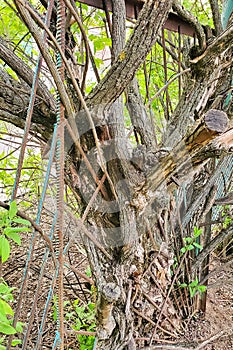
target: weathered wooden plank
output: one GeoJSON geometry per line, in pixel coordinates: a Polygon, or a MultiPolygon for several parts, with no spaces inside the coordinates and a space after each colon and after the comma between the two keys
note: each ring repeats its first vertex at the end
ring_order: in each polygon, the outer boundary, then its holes
{"type": "MultiPolygon", "coordinates": [[[[164,25],[164,28],[169,30],[190,36],[194,36],[195,34],[195,29],[188,23],[183,19],[174,13],[170,13],[167,20],[164,25]]],[[[126,17],[129,19],[136,19],[139,13],[142,8],[144,1],[140,0],[126,0],[126,17]]],[[[80,3],[86,4],[93,7],[101,9],[104,9],[104,3],[106,4],[107,10],[111,12],[112,10],[112,1],[110,0],[79,0],[80,3]]]]}

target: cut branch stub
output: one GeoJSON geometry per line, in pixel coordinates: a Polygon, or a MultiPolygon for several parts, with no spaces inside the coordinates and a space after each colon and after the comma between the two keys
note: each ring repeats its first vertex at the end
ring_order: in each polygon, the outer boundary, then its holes
{"type": "Polygon", "coordinates": [[[197,126],[191,134],[186,138],[185,143],[186,145],[188,150],[193,149],[193,147],[200,146],[204,146],[210,141],[218,135],[226,131],[228,126],[228,121],[229,121],[226,113],[220,110],[215,109],[211,109],[204,115],[203,122],[197,126]]]}
{"type": "Polygon", "coordinates": [[[222,111],[215,109],[210,109],[206,114],[204,118],[206,124],[209,130],[211,130],[220,133],[225,132],[228,126],[228,118],[226,113],[222,111]]]}

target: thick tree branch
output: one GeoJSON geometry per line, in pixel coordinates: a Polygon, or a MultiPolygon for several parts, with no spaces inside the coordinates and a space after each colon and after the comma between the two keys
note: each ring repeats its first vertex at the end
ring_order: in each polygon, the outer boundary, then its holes
{"type": "Polygon", "coordinates": [[[125,1],[123,0],[117,0],[113,2],[113,6],[112,25],[112,63],[116,60],[120,53],[123,49],[125,45],[126,29],[126,16],[125,1]]]}
{"type": "MultiPolygon", "coordinates": [[[[116,0],[113,4],[112,27],[112,62],[114,62],[119,55],[123,48],[125,44],[126,28],[126,17],[125,4],[124,0],[116,0]]],[[[115,140],[115,144],[118,151],[122,152],[126,158],[127,152],[126,147],[126,140],[124,120],[124,113],[123,100],[120,96],[116,102],[113,105],[111,110],[112,114],[110,118],[109,123],[111,137],[115,140]]]]}
{"type": "MultiPolygon", "coordinates": [[[[32,86],[33,78],[34,73],[33,73],[32,69],[25,64],[22,59],[19,58],[9,47],[8,43],[1,37],[0,38],[0,59],[1,59],[24,81],[30,86],[32,86]]],[[[39,80],[37,92],[39,96],[43,98],[49,105],[51,107],[55,110],[55,102],[53,97],[50,93],[45,85],[40,81],[39,80]]]]}
{"type": "Polygon", "coordinates": [[[217,36],[218,35],[223,31],[221,30],[223,30],[221,22],[221,17],[219,9],[218,0],[209,0],[211,7],[213,18],[215,28],[217,36]]]}
{"type": "Polygon", "coordinates": [[[141,144],[145,145],[148,149],[150,148],[155,150],[157,147],[156,137],[155,135],[153,121],[149,118],[140,93],[137,79],[135,77],[130,84],[127,90],[127,108],[128,108],[131,120],[135,133],[140,136],[140,140],[141,144]]]}
{"type": "MultiPolygon", "coordinates": [[[[0,119],[11,123],[20,128],[24,128],[27,110],[29,104],[30,88],[26,83],[18,81],[13,78],[7,73],[0,69],[0,119]]],[[[31,128],[31,131],[35,132],[40,133],[45,141],[48,140],[53,130],[53,126],[56,120],[55,111],[47,106],[43,99],[38,96],[34,107],[33,120],[31,128]]]]}

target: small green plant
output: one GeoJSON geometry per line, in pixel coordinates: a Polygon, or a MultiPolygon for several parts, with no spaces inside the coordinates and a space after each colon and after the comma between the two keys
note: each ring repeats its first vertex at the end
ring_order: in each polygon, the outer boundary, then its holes
{"type": "MultiPolygon", "coordinates": [[[[95,304],[93,303],[89,303],[86,305],[80,305],[80,300],[76,299],[72,304],[68,301],[64,301],[64,311],[65,319],[69,324],[75,331],[83,331],[93,333],[95,332],[96,325],[95,318],[96,317],[95,304]]],[[[79,350],[92,350],[94,344],[95,336],[83,334],[77,334],[77,339],[79,343],[79,350]]],[[[56,294],[54,295],[53,300],[52,311],[52,315],[55,322],[58,318],[57,303],[58,303],[56,294]]]]}
{"type": "MultiPolygon", "coordinates": [[[[83,330],[89,332],[94,332],[96,327],[96,315],[95,304],[93,303],[89,303],[86,305],[80,305],[80,301],[77,298],[74,302],[73,307],[74,305],[74,311],[73,315],[65,315],[68,317],[73,321],[72,328],[77,331],[79,331],[83,330]]],[[[95,336],[78,334],[77,338],[79,342],[80,350],[90,350],[93,348],[95,336]]]]}
{"type": "Polygon", "coordinates": [[[184,283],[180,284],[179,286],[182,288],[187,288],[188,286],[191,298],[193,298],[198,291],[201,294],[205,292],[206,292],[207,287],[204,285],[200,285],[198,284],[199,282],[197,277],[196,279],[188,284],[184,283]]]}
{"type": "MultiPolygon", "coordinates": [[[[1,263],[5,263],[8,259],[10,255],[11,250],[10,243],[10,239],[19,245],[21,245],[21,240],[19,233],[22,232],[29,231],[31,224],[30,222],[21,218],[17,217],[17,207],[16,202],[13,201],[10,206],[8,211],[0,211],[0,251],[1,263]]],[[[12,334],[21,333],[23,329],[23,323],[17,321],[16,327],[13,327],[14,312],[10,304],[14,299],[12,292],[15,288],[9,287],[2,277],[0,280],[0,350],[6,350],[7,336],[12,334]]],[[[12,348],[22,343],[20,339],[13,339],[11,344],[12,348]]]]}
{"type": "Polygon", "coordinates": [[[186,251],[188,251],[193,250],[196,246],[196,248],[201,250],[203,247],[196,241],[198,241],[200,236],[203,232],[202,229],[200,229],[196,227],[194,227],[193,237],[183,237],[184,245],[180,250],[181,257],[186,251]]]}
{"type": "Polygon", "coordinates": [[[232,222],[232,221],[231,217],[227,216],[228,217],[225,217],[223,224],[223,228],[225,229],[229,227],[229,226],[232,222]]]}
{"type": "MultiPolygon", "coordinates": [[[[13,298],[12,291],[16,288],[9,287],[6,282],[2,278],[0,281],[0,350],[5,350],[6,348],[7,339],[7,335],[13,335],[11,334],[21,333],[23,329],[23,323],[18,321],[15,328],[11,325],[13,324],[14,312],[9,303],[10,302],[14,301],[14,296],[13,298]]],[[[11,346],[14,347],[20,344],[21,344],[21,340],[16,338],[12,340],[11,346]]]]}
{"type": "Polygon", "coordinates": [[[31,223],[27,220],[21,218],[17,216],[17,205],[15,201],[10,203],[10,207],[8,211],[0,211],[0,252],[1,262],[3,263],[7,261],[10,255],[11,250],[10,243],[10,239],[21,246],[21,238],[19,233],[28,231],[32,230],[30,229],[31,223]]]}
{"type": "MultiPolygon", "coordinates": [[[[180,256],[182,256],[187,252],[196,249],[197,251],[202,249],[203,247],[199,244],[201,234],[203,233],[203,230],[197,227],[194,227],[193,236],[191,237],[184,237],[183,239],[184,245],[180,250],[180,256]]],[[[187,288],[189,289],[190,297],[193,298],[197,292],[201,293],[201,294],[205,292],[207,287],[204,285],[199,285],[199,282],[197,277],[196,279],[190,282],[189,284],[185,283],[178,283],[179,288],[187,288]]],[[[175,269],[178,265],[178,260],[176,257],[174,260],[174,267],[175,269]]]]}
{"type": "Polygon", "coordinates": [[[229,228],[228,227],[232,222],[232,217],[230,215],[230,206],[228,205],[224,205],[222,210],[221,212],[222,220],[223,218],[222,225],[223,229],[229,228]]]}
{"type": "MultiPolygon", "coordinates": [[[[33,148],[27,148],[25,156],[23,163],[23,167],[21,173],[20,183],[20,187],[24,192],[23,200],[21,201],[21,205],[27,208],[32,206],[32,202],[38,199],[38,193],[43,182],[43,163],[39,151],[33,148]]],[[[18,157],[16,157],[14,151],[11,151],[10,153],[4,152],[0,152],[0,161],[1,165],[0,172],[0,187],[3,191],[4,195],[10,198],[15,179],[17,166],[18,162],[18,157]]],[[[0,142],[1,140],[1,133],[5,133],[8,131],[4,127],[0,121],[0,142]]]]}

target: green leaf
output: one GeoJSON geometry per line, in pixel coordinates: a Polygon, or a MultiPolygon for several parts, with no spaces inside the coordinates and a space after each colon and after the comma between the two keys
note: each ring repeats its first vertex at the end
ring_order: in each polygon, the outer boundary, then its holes
{"type": "Polygon", "coordinates": [[[198,284],[198,279],[197,278],[188,285],[191,287],[196,287],[198,284]]]}
{"type": "Polygon", "coordinates": [[[95,310],[95,303],[90,303],[89,302],[88,307],[91,311],[95,310]]]}
{"type": "Polygon", "coordinates": [[[0,311],[0,322],[8,323],[9,321],[5,313],[4,313],[0,311]]]}
{"type": "Polygon", "coordinates": [[[0,345],[0,350],[6,350],[6,347],[2,345],[0,345]]]}
{"type": "Polygon", "coordinates": [[[196,238],[200,236],[202,234],[203,230],[196,227],[194,227],[194,237],[196,238]]]}
{"type": "Polygon", "coordinates": [[[191,298],[194,297],[194,296],[196,292],[196,288],[190,288],[189,291],[190,289],[190,294],[191,298]]]}
{"type": "Polygon", "coordinates": [[[186,247],[182,247],[180,250],[180,251],[183,255],[186,251],[187,250],[186,247]]]}
{"type": "Polygon", "coordinates": [[[193,250],[194,248],[195,247],[191,244],[187,246],[187,250],[193,250]]]}
{"type": "Polygon", "coordinates": [[[198,290],[202,293],[206,292],[207,288],[208,287],[204,285],[200,285],[199,287],[198,285],[198,290]]]}
{"type": "Polygon", "coordinates": [[[87,277],[91,277],[92,274],[90,266],[88,266],[86,270],[86,275],[87,277]]]}
{"type": "Polygon", "coordinates": [[[0,227],[4,227],[5,225],[5,227],[9,225],[10,223],[10,221],[8,217],[8,213],[6,212],[2,213],[1,211],[0,214],[0,227]]]}
{"type": "Polygon", "coordinates": [[[5,294],[9,293],[9,289],[11,289],[7,286],[8,285],[4,283],[0,283],[0,294],[5,294]]]}
{"type": "Polygon", "coordinates": [[[16,332],[16,330],[10,325],[6,323],[0,321],[0,333],[6,334],[8,335],[17,333],[16,332]]]}
{"type": "Polygon", "coordinates": [[[180,288],[184,288],[188,286],[186,283],[183,283],[179,285],[180,288]]]}
{"type": "Polygon", "coordinates": [[[193,238],[190,237],[186,237],[185,236],[184,241],[189,244],[193,242],[193,238]]]}
{"type": "Polygon", "coordinates": [[[104,42],[100,39],[99,40],[95,40],[94,43],[94,52],[96,53],[98,51],[102,51],[105,47],[105,46],[104,42]]]}
{"type": "Polygon", "coordinates": [[[11,233],[26,232],[30,232],[31,230],[31,228],[27,227],[8,227],[6,228],[5,228],[3,232],[5,235],[9,235],[11,233]]]}
{"type": "Polygon", "coordinates": [[[18,333],[22,333],[24,324],[23,322],[18,322],[17,321],[16,326],[15,328],[18,333]]]}
{"type": "Polygon", "coordinates": [[[12,221],[15,223],[21,224],[27,226],[31,226],[31,222],[27,220],[17,217],[18,218],[14,218],[12,221]]]}
{"type": "Polygon", "coordinates": [[[202,245],[199,244],[195,242],[192,244],[197,248],[201,250],[202,249],[203,249],[202,245]]]}
{"type": "Polygon", "coordinates": [[[13,339],[11,344],[13,347],[17,345],[22,344],[22,341],[19,339],[13,339]]]}
{"type": "Polygon", "coordinates": [[[2,299],[0,299],[0,314],[3,315],[8,315],[13,316],[14,314],[14,313],[11,307],[7,302],[2,299]]]}
{"type": "Polygon", "coordinates": [[[21,245],[21,238],[18,234],[14,232],[11,232],[6,235],[13,240],[13,241],[19,245],[21,245]]]}
{"type": "Polygon", "coordinates": [[[10,203],[9,214],[9,218],[12,219],[16,216],[17,210],[17,205],[15,201],[14,201],[10,203]]]}
{"type": "Polygon", "coordinates": [[[95,61],[97,68],[100,68],[102,64],[103,66],[104,62],[102,59],[101,59],[97,57],[95,57],[95,61]]]}
{"type": "Polygon", "coordinates": [[[0,251],[2,263],[6,262],[9,257],[10,253],[10,245],[8,240],[2,235],[1,237],[0,235],[0,251]]]}

